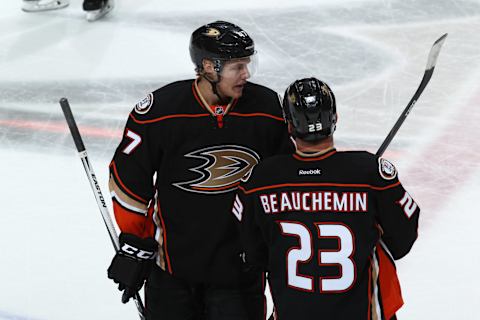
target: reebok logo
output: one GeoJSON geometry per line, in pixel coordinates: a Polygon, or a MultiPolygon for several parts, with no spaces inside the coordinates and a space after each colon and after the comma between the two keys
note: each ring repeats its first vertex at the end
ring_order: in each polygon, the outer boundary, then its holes
{"type": "Polygon", "coordinates": [[[307,175],[320,175],[322,174],[321,169],[299,169],[298,171],[298,175],[300,176],[307,175]]]}

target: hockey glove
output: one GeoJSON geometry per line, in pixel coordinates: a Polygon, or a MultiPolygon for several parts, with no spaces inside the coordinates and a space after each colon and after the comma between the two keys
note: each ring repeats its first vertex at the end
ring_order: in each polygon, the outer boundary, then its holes
{"type": "Polygon", "coordinates": [[[113,279],[114,282],[119,284],[118,289],[124,291],[121,302],[125,303],[141,289],[152,268],[158,247],[157,242],[151,238],[143,239],[131,234],[125,233],[121,233],[119,238],[120,242],[120,249],[114,257],[108,270],[108,278],[113,279]]]}

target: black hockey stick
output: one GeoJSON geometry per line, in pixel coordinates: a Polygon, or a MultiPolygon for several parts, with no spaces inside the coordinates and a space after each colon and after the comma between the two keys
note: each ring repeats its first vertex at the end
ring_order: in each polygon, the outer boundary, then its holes
{"type": "Polygon", "coordinates": [[[448,34],[446,33],[436,40],[431,49],[429,54],[427,63],[424,75],[419,86],[417,90],[391,130],[376,153],[377,156],[382,156],[384,152],[391,142],[399,129],[407,117],[432,77],[433,73],[437,60],[441,48],[448,34]]]}
{"type": "MultiPolygon", "coordinates": [[[[106,204],[96,177],[88,159],[88,155],[76,123],[68,101],[66,98],[61,98],[59,102],[63,111],[65,118],[67,122],[76,147],[89,181],[105,225],[107,229],[115,251],[118,251],[120,248],[118,236],[115,229],[106,204]]],[[[145,312],[142,300],[138,292],[133,297],[141,320],[145,320],[145,312]]]]}

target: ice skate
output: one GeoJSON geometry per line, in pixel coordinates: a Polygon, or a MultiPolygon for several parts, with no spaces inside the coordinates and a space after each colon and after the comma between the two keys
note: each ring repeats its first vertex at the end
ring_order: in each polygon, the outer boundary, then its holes
{"type": "Polygon", "coordinates": [[[60,9],[65,7],[69,5],[69,1],[67,0],[23,0],[22,9],[23,11],[28,12],[35,12],[51,10],[60,9]]]}
{"type": "Polygon", "coordinates": [[[105,15],[113,9],[114,5],[114,0],[84,0],[83,5],[83,9],[86,13],[86,19],[89,21],[94,21],[99,19],[105,15]]]}

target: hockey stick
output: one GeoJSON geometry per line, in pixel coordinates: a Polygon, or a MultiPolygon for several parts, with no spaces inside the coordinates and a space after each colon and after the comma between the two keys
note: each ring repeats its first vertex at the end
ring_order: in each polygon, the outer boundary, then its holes
{"type": "MultiPolygon", "coordinates": [[[[108,232],[115,251],[120,250],[119,240],[102,193],[96,177],[88,159],[88,155],[76,123],[68,101],[66,98],[61,98],[59,102],[62,109],[80,158],[82,162],[96,200],[97,204],[108,232]]],[[[145,313],[143,303],[138,291],[133,298],[134,300],[141,320],[145,320],[145,313]]]]}
{"type": "Polygon", "coordinates": [[[417,90],[405,108],[395,124],[389,133],[376,153],[377,156],[382,156],[384,152],[391,142],[399,129],[407,117],[432,77],[433,73],[441,47],[445,41],[448,34],[446,33],[434,42],[429,54],[427,63],[424,75],[419,86],[417,90]]]}

